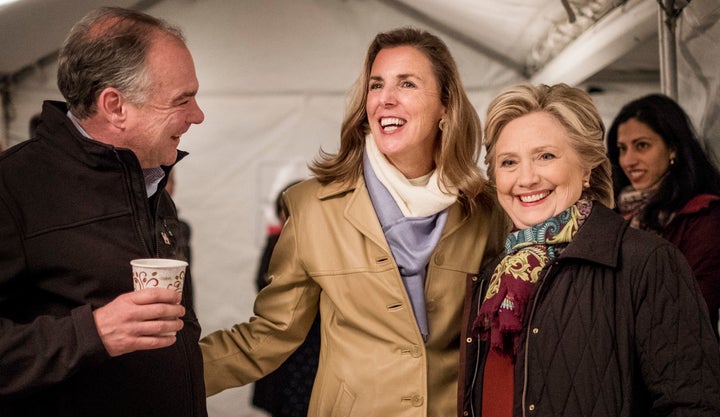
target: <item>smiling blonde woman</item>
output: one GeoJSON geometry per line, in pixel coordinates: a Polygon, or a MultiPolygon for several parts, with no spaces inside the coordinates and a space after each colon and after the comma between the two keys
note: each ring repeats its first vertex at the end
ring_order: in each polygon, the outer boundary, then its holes
{"type": "Polygon", "coordinates": [[[690,415],[707,417],[720,415],[720,353],[691,271],[681,253],[672,244],[649,233],[628,227],[628,223],[610,208],[613,202],[609,161],[605,152],[602,121],[589,95],[581,90],[561,84],[553,86],[518,85],[501,93],[489,106],[484,140],[490,180],[496,185],[499,202],[513,221],[514,229],[506,238],[504,255],[482,272],[468,294],[464,337],[469,343],[463,344],[458,416],[611,417],[690,415]]]}

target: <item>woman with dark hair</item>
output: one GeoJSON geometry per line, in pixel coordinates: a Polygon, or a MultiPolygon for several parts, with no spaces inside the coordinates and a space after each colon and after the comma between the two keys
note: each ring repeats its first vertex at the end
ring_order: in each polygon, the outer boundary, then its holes
{"type": "Polygon", "coordinates": [[[653,231],[674,243],[686,257],[699,284],[708,307],[714,330],[718,333],[718,311],[720,307],[720,236],[717,232],[720,228],[720,173],[703,149],[685,112],[675,101],[665,95],[653,94],[635,100],[625,105],[616,117],[609,130],[607,138],[609,157],[613,166],[614,190],[618,212],[631,221],[631,226],[653,231]]]}

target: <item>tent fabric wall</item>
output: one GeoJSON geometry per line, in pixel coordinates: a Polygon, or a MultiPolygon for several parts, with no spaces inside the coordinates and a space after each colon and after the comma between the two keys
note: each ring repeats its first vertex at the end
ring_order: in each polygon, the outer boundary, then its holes
{"type": "MultiPolygon", "coordinates": [[[[716,0],[693,0],[683,11],[678,22],[677,33],[678,100],[689,114],[700,136],[704,141],[706,148],[711,150],[720,159],[720,73],[718,69],[720,65],[720,3],[716,0]]],[[[717,158],[715,163],[720,163],[717,158]]]]}
{"type": "MultiPolygon", "coordinates": [[[[485,55],[463,40],[433,28],[380,0],[275,0],[230,2],[221,0],[179,0],[158,2],[146,11],[175,23],[183,29],[194,57],[201,87],[197,99],[206,116],[204,123],[193,127],[183,136],[180,147],[191,154],[177,166],[175,199],[181,215],[192,227],[193,263],[191,267],[195,281],[196,308],[205,334],[251,317],[255,290],[253,280],[267,226],[273,222],[271,204],[277,192],[287,181],[308,176],[307,164],[317,155],[320,148],[332,152],[336,151],[348,91],[361,69],[367,45],[378,32],[405,25],[428,28],[446,41],[457,61],[469,96],[482,118],[490,100],[500,89],[523,80],[516,71],[485,55]]],[[[47,98],[62,99],[55,87],[55,63],[38,69],[12,90],[12,105],[15,117],[10,126],[10,143],[16,143],[27,138],[27,120],[40,110],[41,101],[47,98]]],[[[230,390],[208,399],[210,416],[256,417],[265,415],[249,406],[249,386],[230,390]]],[[[653,84],[616,83],[608,85],[594,97],[607,123],[623,102],[660,87],[653,84]]]]}

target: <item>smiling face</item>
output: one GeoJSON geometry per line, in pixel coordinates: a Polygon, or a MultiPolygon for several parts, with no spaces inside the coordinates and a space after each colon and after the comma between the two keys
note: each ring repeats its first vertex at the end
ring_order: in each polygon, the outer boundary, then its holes
{"type": "Polygon", "coordinates": [[[619,164],[635,190],[640,191],[650,189],[658,184],[669,168],[670,160],[675,157],[674,152],[666,145],[661,136],[654,131],[646,124],[631,118],[618,126],[617,135],[617,144],[619,152],[619,164]]]}
{"type": "Polygon", "coordinates": [[[408,178],[416,178],[428,173],[434,168],[434,148],[439,132],[438,124],[446,110],[440,100],[440,89],[430,61],[423,53],[410,46],[399,46],[381,50],[377,55],[372,66],[369,80],[366,110],[371,131],[378,148],[392,164],[408,178]]]}
{"type": "Polygon", "coordinates": [[[153,43],[148,54],[148,72],[150,80],[150,90],[144,103],[138,104],[128,103],[126,109],[128,114],[124,141],[120,145],[133,150],[143,168],[159,167],[161,165],[171,165],[176,161],[178,145],[181,137],[192,125],[201,123],[205,117],[194,98],[199,88],[193,61],[189,51],[182,42],[168,35],[160,34],[153,43]]]}
{"type": "Polygon", "coordinates": [[[524,229],[535,225],[563,211],[575,203],[582,195],[583,183],[589,180],[591,170],[583,168],[577,152],[572,148],[569,137],[564,127],[552,116],[545,112],[536,112],[522,116],[511,121],[502,129],[495,145],[495,178],[499,202],[518,229],[524,229]]]}

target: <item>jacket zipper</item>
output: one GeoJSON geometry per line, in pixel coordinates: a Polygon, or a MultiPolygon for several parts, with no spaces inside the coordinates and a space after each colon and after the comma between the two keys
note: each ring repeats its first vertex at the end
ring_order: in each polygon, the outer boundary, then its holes
{"type": "MultiPolygon", "coordinates": [[[[113,151],[118,162],[122,169],[124,174],[125,184],[127,188],[129,203],[132,208],[132,217],[136,232],[140,240],[141,245],[147,249],[151,255],[154,253],[152,246],[152,241],[146,241],[143,229],[141,226],[139,218],[143,214],[137,212],[138,208],[135,202],[133,180],[133,176],[130,171],[130,168],[127,163],[115,148],[113,151]]],[[[146,209],[149,209],[148,197],[145,194],[145,205],[146,209]]],[[[145,214],[149,219],[150,215],[149,210],[145,210],[145,214]]],[[[154,223],[150,222],[150,226],[154,223]]],[[[151,236],[154,235],[154,230],[151,236]]]]}
{"type": "MultiPolygon", "coordinates": [[[[172,248],[172,241],[169,239],[175,237],[167,224],[167,220],[163,216],[161,226],[152,222],[155,226],[154,230],[156,245],[156,256],[160,257],[160,250],[161,244],[160,239],[162,238],[164,244],[172,248]],[[157,228],[160,232],[158,237],[157,228]]],[[[188,384],[188,397],[192,399],[190,404],[192,416],[196,416],[196,410],[192,405],[197,403],[197,401],[193,387],[195,383],[192,377],[192,372],[185,371],[186,377],[188,384]]],[[[177,332],[177,343],[181,351],[186,363],[190,363],[183,332],[177,332]]],[[[157,214],[160,207],[160,200],[162,196],[158,194],[155,209],[155,217],[158,221],[159,219],[157,214]]]]}
{"type": "MultiPolygon", "coordinates": [[[[470,386],[470,397],[469,408],[471,417],[476,417],[476,412],[474,408],[475,401],[474,400],[475,386],[477,382],[479,373],[481,353],[480,344],[480,337],[476,336],[478,347],[476,350],[475,364],[473,377],[470,386]]],[[[486,285],[488,280],[486,274],[478,274],[483,275],[480,279],[478,297],[476,316],[478,315],[486,292],[486,285]]]]}
{"type": "MultiPolygon", "coordinates": [[[[477,377],[479,372],[480,358],[479,340],[479,336],[475,336],[478,340],[478,347],[476,350],[476,352],[474,372],[470,386],[471,392],[469,393],[471,399],[469,403],[470,413],[471,417],[475,417],[474,402],[473,397],[476,390],[475,385],[477,381],[477,377]]],[[[482,283],[481,285],[481,290],[478,296],[478,305],[476,313],[479,313],[481,303],[480,303],[482,296],[482,283]]]]}
{"type": "MultiPolygon", "coordinates": [[[[162,219],[162,225],[158,224],[155,220],[160,221],[158,214],[162,196],[157,195],[154,213],[156,213],[152,222],[155,245],[155,256],[160,258],[160,249],[162,244],[172,247],[172,243],[168,237],[174,237],[164,217],[162,219]]],[[[194,382],[192,376],[192,372],[185,371],[185,373],[188,384],[188,397],[192,399],[190,404],[192,416],[196,416],[196,410],[192,405],[196,403],[195,393],[193,389],[194,382]]],[[[178,331],[176,343],[184,358],[186,363],[190,363],[190,360],[184,339],[184,334],[178,331]]],[[[147,214],[153,214],[152,209],[147,214]]],[[[158,193],[163,191],[158,189],[158,193]]],[[[148,209],[149,207],[149,198],[148,201],[148,209]]]]}
{"type": "MultiPolygon", "coordinates": [[[[144,206],[145,211],[151,231],[151,237],[153,237],[149,243],[155,242],[155,247],[148,247],[151,256],[160,257],[160,236],[162,236],[163,240],[168,239],[166,232],[169,236],[173,236],[169,228],[165,219],[162,219],[164,231],[156,222],[157,214],[162,196],[158,195],[154,212],[150,206],[150,199],[145,192],[144,206]],[[160,232],[158,237],[158,230],[160,232]]],[[[192,416],[197,416],[196,409],[191,405],[196,404],[195,392],[192,388],[194,384],[191,371],[186,370],[186,379],[188,383],[188,396],[192,399],[190,405],[192,416]]],[[[190,360],[182,332],[177,332],[178,344],[186,363],[190,363],[190,360]]],[[[143,231],[138,219],[140,215],[133,210],[134,223],[139,236],[143,244],[147,247],[143,231]]],[[[132,197],[132,177],[127,166],[121,162],[126,177],[128,180],[127,184],[130,189],[130,201],[135,200],[132,197]]],[[[122,162],[120,155],[115,151],[116,157],[122,162]]],[[[163,192],[160,188],[155,192],[163,192]]]]}
{"type": "Polygon", "coordinates": [[[522,416],[526,417],[527,413],[527,399],[528,373],[529,345],[530,336],[532,324],[537,305],[537,301],[543,287],[553,268],[553,263],[548,268],[548,269],[543,279],[542,279],[533,299],[533,303],[526,330],[523,374],[523,386],[521,403],[522,405],[522,416]]]}

